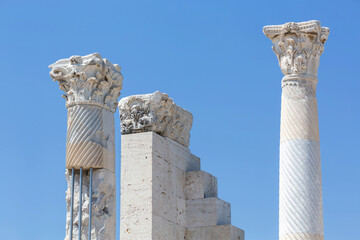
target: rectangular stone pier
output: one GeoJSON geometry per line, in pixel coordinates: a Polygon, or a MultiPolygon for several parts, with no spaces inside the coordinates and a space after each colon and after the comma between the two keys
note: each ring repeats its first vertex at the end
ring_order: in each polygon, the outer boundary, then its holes
{"type": "Polygon", "coordinates": [[[121,202],[120,239],[125,240],[143,240],[147,239],[176,240],[184,239],[191,240],[244,240],[244,232],[230,225],[231,219],[230,204],[217,198],[217,179],[209,174],[200,170],[200,159],[190,153],[189,149],[169,138],[161,136],[153,132],[145,132],[133,134],[123,135],[121,141],[121,202]]]}
{"type": "Polygon", "coordinates": [[[210,174],[200,170],[200,159],[192,154],[188,148],[192,123],[192,114],[176,105],[169,96],[158,91],[152,94],[136,95],[121,99],[119,103],[122,136],[121,141],[121,207],[120,240],[244,240],[244,232],[230,225],[231,221],[231,213],[230,204],[218,198],[217,179],[210,174]]]}

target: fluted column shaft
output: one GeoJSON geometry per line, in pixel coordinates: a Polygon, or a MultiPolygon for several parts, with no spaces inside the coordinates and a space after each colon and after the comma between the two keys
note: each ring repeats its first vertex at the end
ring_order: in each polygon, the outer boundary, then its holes
{"type": "Polygon", "coordinates": [[[280,155],[280,165],[279,224],[280,240],[295,239],[323,239],[323,220],[322,197],[321,172],[320,150],[318,120],[317,102],[315,94],[316,88],[316,82],[307,80],[301,77],[289,80],[285,76],[282,85],[281,128],[280,155]]]}
{"type": "Polygon", "coordinates": [[[319,59],[329,32],[329,28],[322,28],[319,21],[310,21],[299,23],[289,23],[282,25],[268,26],[264,27],[264,34],[273,41],[273,49],[278,58],[280,67],[284,75],[282,82],[281,123],[280,146],[279,221],[279,240],[324,240],[321,169],[318,114],[316,94],[317,74],[319,59]]]}
{"type": "Polygon", "coordinates": [[[104,168],[115,172],[115,142],[114,117],[112,112],[99,106],[82,104],[80,105],[75,105],[68,108],[68,125],[67,134],[66,157],[66,166],[68,169],[75,168],[79,169],[81,167],[85,169],[94,168],[104,168]]]}

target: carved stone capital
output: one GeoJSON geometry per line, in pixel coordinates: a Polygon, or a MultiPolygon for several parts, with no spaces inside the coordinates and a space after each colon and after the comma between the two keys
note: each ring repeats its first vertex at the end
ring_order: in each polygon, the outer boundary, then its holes
{"type": "Polygon", "coordinates": [[[157,92],[151,94],[135,95],[123,98],[119,101],[119,108],[121,123],[121,133],[126,134],[151,131],[155,132],[165,137],[168,137],[187,147],[189,146],[190,132],[192,125],[193,117],[191,113],[174,104],[172,99],[166,94],[157,91],[157,92]]]}
{"type": "Polygon", "coordinates": [[[123,78],[120,72],[120,67],[116,64],[112,64],[107,59],[103,59],[100,54],[95,53],[85,56],[73,56],[68,59],[62,59],[49,66],[51,68],[50,75],[54,81],[58,81],[61,89],[66,93],[62,96],[66,99],[66,107],[69,107],[80,104],[95,105],[102,107],[113,112],[116,112],[117,98],[119,97],[122,86],[123,78]]]}
{"type": "Polygon", "coordinates": [[[281,25],[273,25],[265,26],[263,29],[264,34],[273,42],[273,49],[278,58],[279,64],[282,72],[285,76],[290,75],[302,75],[316,77],[319,64],[319,59],[324,49],[324,44],[328,38],[329,28],[321,27],[320,21],[311,21],[296,23],[292,22],[281,25]]]}

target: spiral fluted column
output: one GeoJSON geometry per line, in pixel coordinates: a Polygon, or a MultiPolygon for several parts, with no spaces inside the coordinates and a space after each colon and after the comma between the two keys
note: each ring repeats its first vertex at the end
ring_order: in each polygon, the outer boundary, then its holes
{"type": "Polygon", "coordinates": [[[68,183],[68,189],[66,193],[67,211],[65,240],[115,240],[116,228],[115,156],[115,142],[114,119],[113,115],[117,106],[117,98],[119,97],[123,79],[118,65],[111,64],[107,59],[103,59],[99,54],[95,53],[85,56],[73,56],[68,59],[62,59],[49,66],[51,70],[50,75],[54,80],[59,82],[60,88],[65,92],[66,106],[68,110],[68,122],[66,152],[66,179],[68,183]]]}
{"type": "Polygon", "coordinates": [[[278,58],[280,67],[284,75],[282,82],[281,126],[280,145],[279,224],[279,240],[324,240],[322,195],[321,168],[318,115],[316,94],[317,76],[318,63],[330,30],[321,26],[318,20],[298,23],[288,23],[281,25],[265,26],[263,30],[265,35],[273,41],[273,49],[278,58]]]}

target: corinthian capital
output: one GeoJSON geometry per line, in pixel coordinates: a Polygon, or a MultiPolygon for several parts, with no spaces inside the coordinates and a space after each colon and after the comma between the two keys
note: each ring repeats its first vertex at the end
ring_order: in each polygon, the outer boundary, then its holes
{"type": "Polygon", "coordinates": [[[284,75],[305,75],[317,78],[317,71],[319,64],[319,60],[324,48],[324,44],[328,38],[329,28],[321,27],[320,21],[309,21],[297,23],[292,22],[281,25],[275,25],[265,26],[263,29],[264,34],[273,42],[273,49],[278,58],[279,63],[281,70],[284,75]]]}
{"type": "Polygon", "coordinates": [[[124,98],[119,101],[119,108],[121,123],[121,133],[126,134],[151,131],[155,132],[165,137],[168,137],[187,147],[189,146],[190,132],[189,134],[192,125],[193,117],[191,113],[174,104],[172,99],[166,94],[160,92],[156,92],[152,94],[135,95],[124,98]]]}
{"type": "Polygon", "coordinates": [[[66,99],[66,107],[69,107],[80,104],[95,105],[102,107],[113,112],[116,112],[117,98],[119,97],[122,86],[123,78],[120,72],[120,67],[116,64],[110,63],[107,59],[103,59],[100,54],[95,53],[85,56],[73,56],[68,59],[62,59],[49,66],[51,69],[50,75],[54,81],[58,81],[61,89],[65,92],[64,98],[66,99]]]}

